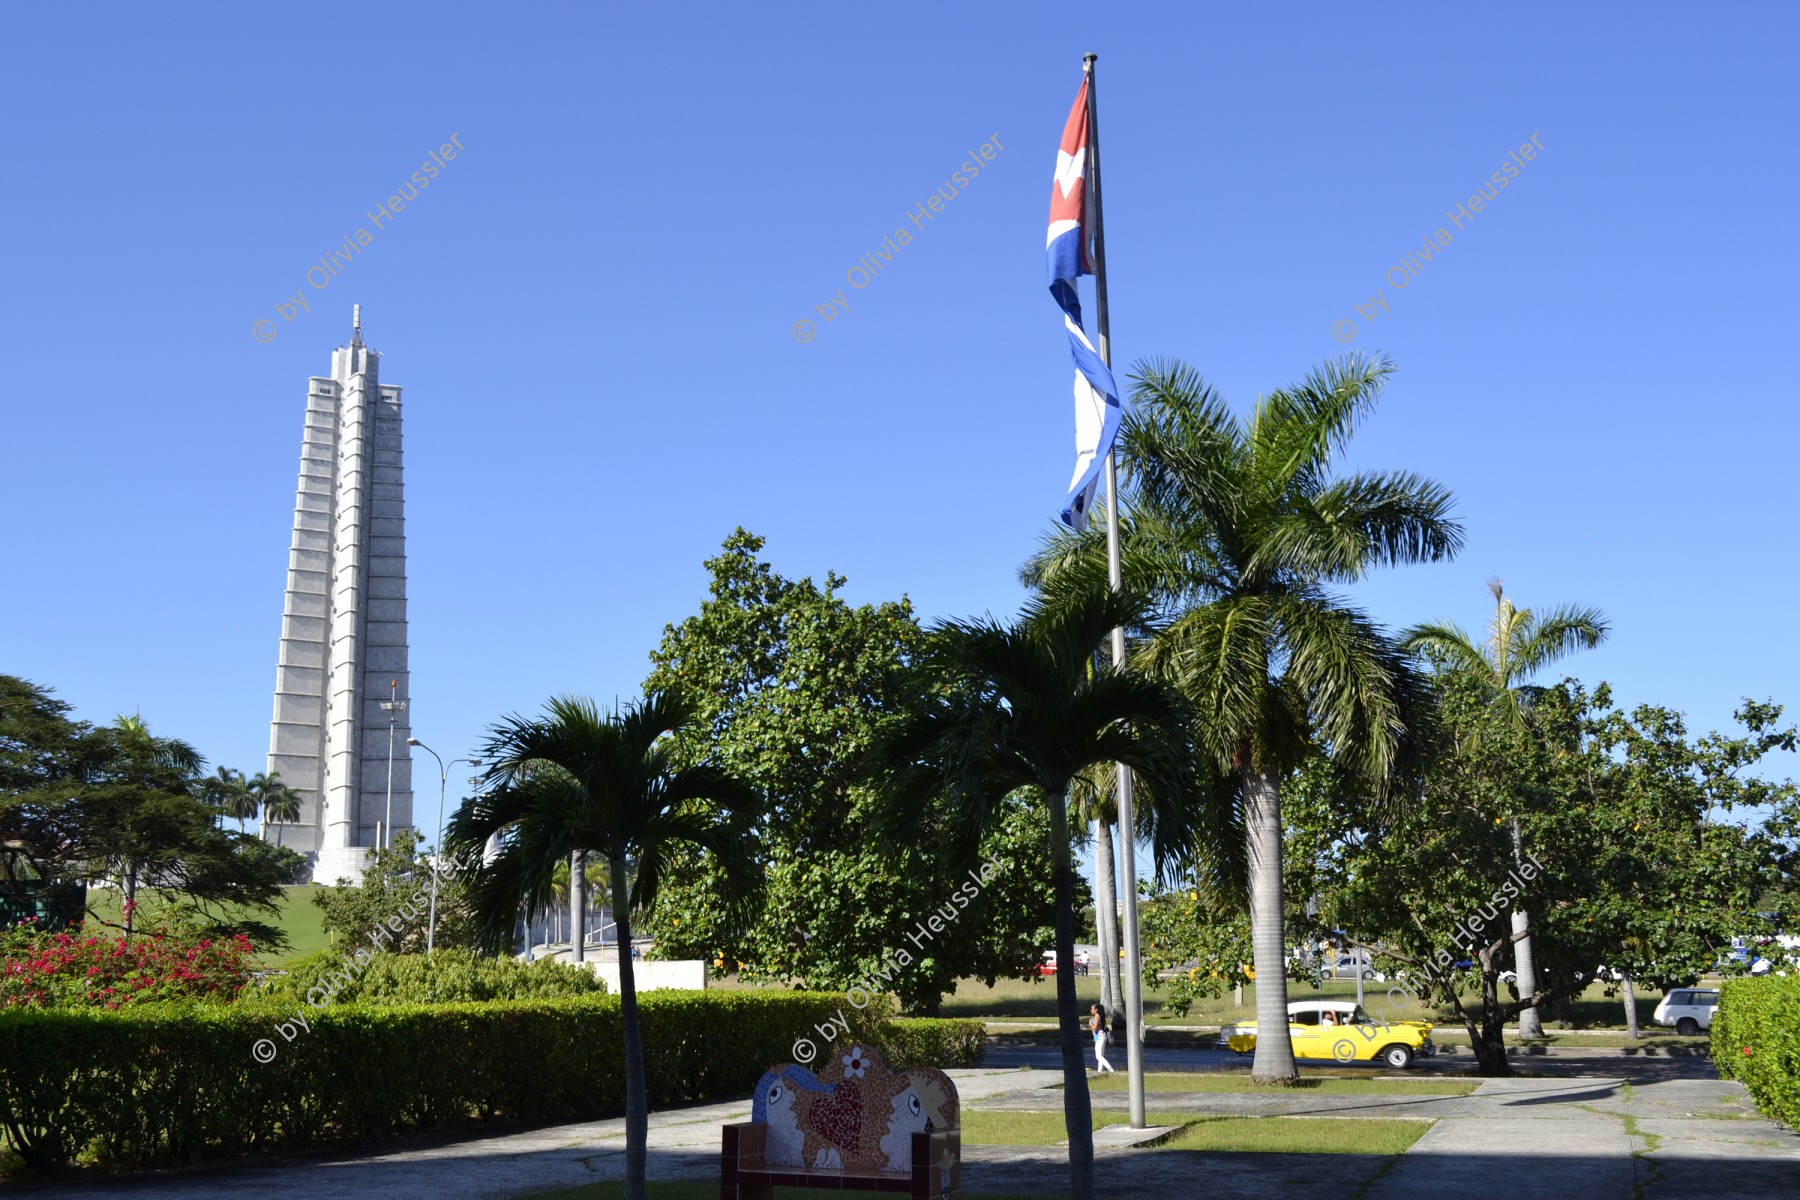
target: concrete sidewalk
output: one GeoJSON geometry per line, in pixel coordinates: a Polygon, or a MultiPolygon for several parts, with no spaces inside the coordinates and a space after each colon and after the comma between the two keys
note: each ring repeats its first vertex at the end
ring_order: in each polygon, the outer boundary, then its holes
{"type": "MultiPolygon", "coordinates": [[[[1346,1200],[1364,1192],[1381,1200],[1437,1200],[1442,1196],[1493,1193],[1515,1198],[1580,1196],[1582,1200],[1647,1200],[1702,1195],[1714,1200],[1791,1195],[1800,1176],[1800,1137],[1758,1117],[1740,1085],[1706,1078],[1686,1063],[1680,1078],[1633,1060],[1611,1060],[1609,1074],[1487,1080],[1470,1096],[1322,1096],[1301,1091],[1281,1093],[1151,1093],[1150,1111],[1210,1116],[1418,1118],[1437,1122],[1405,1156],[1235,1154],[1100,1147],[1095,1151],[1099,1193],[1107,1198],[1205,1195],[1210,1200],[1282,1196],[1297,1190],[1317,1200],[1346,1200]]],[[[623,1120],[613,1119],[401,1145],[373,1155],[276,1161],[13,1191],[70,1200],[237,1200],[364,1200],[371,1195],[428,1200],[489,1200],[620,1178],[623,1167],[623,1120]]],[[[649,1178],[716,1181],[721,1124],[747,1118],[748,1100],[653,1113],[650,1124],[649,1178]]],[[[1068,1174],[1064,1147],[965,1147],[964,1190],[1027,1196],[1066,1195],[1068,1174]]],[[[969,1109],[1060,1110],[1059,1071],[978,1069],[951,1072],[969,1109]]],[[[1123,1109],[1124,1093],[1098,1093],[1092,1099],[1099,1110],[1123,1109]]]]}

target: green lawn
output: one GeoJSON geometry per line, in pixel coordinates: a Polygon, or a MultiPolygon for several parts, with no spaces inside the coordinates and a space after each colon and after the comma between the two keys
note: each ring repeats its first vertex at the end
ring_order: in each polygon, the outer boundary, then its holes
{"type": "Polygon", "coordinates": [[[1281,1117],[1210,1117],[1190,1120],[1183,1129],[1161,1145],[1160,1149],[1267,1153],[1389,1155],[1402,1154],[1431,1128],[1433,1121],[1377,1118],[1281,1117]]]}
{"type": "MultiPolygon", "coordinates": [[[[256,964],[265,967],[277,966],[289,959],[308,955],[326,947],[328,940],[322,924],[322,912],[311,898],[321,889],[313,884],[284,887],[278,913],[272,922],[286,934],[290,942],[289,949],[276,953],[257,953],[256,964]]],[[[88,896],[88,910],[94,918],[116,924],[120,922],[120,892],[115,888],[90,889],[88,896]]],[[[141,893],[145,904],[153,907],[156,900],[155,892],[141,893]]],[[[268,920],[267,913],[249,913],[255,919],[268,920]]]]}
{"type": "MultiPolygon", "coordinates": [[[[1299,1088],[1330,1095],[1390,1095],[1467,1096],[1480,1085],[1480,1080],[1352,1078],[1311,1077],[1300,1080],[1299,1088]]],[[[1253,1087],[1248,1075],[1193,1072],[1158,1072],[1145,1074],[1145,1092],[1226,1093],[1269,1093],[1270,1089],[1253,1087]]],[[[1088,1084],[1090,1092],[1126,1092],[1128,1085],[1125,1072],[1118,1072],[1089,1079],[1088,1084]]]]}
{"type": "MultiPolygon", "coordinates": [[[[649,1200],[718,1200],[721,1186],[716,1182],[667,1182],[647,1181],[646,1193],[649,1200]]],[[[624,1194],[622,1182],[600,1183],[536,1194],[527,1200],[622,1200],[624,1194]]],[[[818,1189],[803,1189],[776,1187],[772,1191],[776,1200],[816,1200],[825,1193],[818,1189]]],[[[843,1200],[890,1200],[895,1193],[829,1189],[829,1195],[843,1200]]],[[[965,1191],[962,1195],[963,1200],[1015,1200],[1015,1198],[985,1193],[972,1193],[965,1191]]]]}
{"type": "MultiPolygon", "coordinates": [[[[1180,1131],[1154,1148],[1253,1152],[1382,1155],[1403,1153],[1432,1125],[1428,1120],[1303,1117],[1197,1117],[1192,1114],[1152,1112],[1146,1114],[1149,1125],[1173,1127],[1180,1131]]],[[[1062,1111],[974,1110],[963,1111],[963,1141],[965,1145],[1021,1146],[1056,1146],[1068,1140],[1062,1111]]],[[[1094,1112],[1093,1128],[1129,1123],[1129,1115],[1122,1112],[1094,1112]]]]}
{"type": "MultiPolygon", "coordinates": [[[[965,1108],[962,1113],[962,1140],[965,1145],[1026,1146],[1054,1146],[1067,1141],[1067,1130],[1062,1111],[1031,1111],[965,1108]]],[[[1129,1114],[1122,1112],[1097,1112],[1092,1113],[1093,1128],[1129,1123],[1129,1114]]],[[[1149,1120],[1152,1125],[1163,1123],[1151,1116],[1149,1120]]]]}

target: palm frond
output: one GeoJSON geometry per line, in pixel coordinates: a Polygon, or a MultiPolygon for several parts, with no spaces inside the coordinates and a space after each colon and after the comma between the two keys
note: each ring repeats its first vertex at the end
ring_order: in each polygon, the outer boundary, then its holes
{"type": "Polygon", "coordinates": [[[1495,677],[1495,667],[1483,649],[1469,634],[1455,623],[1422,623],[1411,627],[1402,634],[1399,644],[1404,651],[1424,657],[1448,669],[1466,672],[1475,678],[1492,682],[1495,677]]]}
{"type": "Polygon", "coordinates": [[[1595,648],[1605,640],[1610,631],[1609,623],[1597,607],[1561,606],[1542,615],[1532,614],[1519,625],[1512,643],[1511,656],[1517,677],[1524,680],[1551,663],[1579,650],[1595,648]]]}

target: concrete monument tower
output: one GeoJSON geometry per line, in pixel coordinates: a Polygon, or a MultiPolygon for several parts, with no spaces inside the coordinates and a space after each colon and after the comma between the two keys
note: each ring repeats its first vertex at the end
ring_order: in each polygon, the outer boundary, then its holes
{"type": "Polygon", "coordinates": [[[351,344],[333,351],[331,376],[310,379],[274,699],[268,770],[300,794],[300,820],[295,823],[264,822],[264,838],[308,855],[316,882],[360,881],[367,850],[391,841],[392,830],[410,828],[412,815],[405,556],[400,388],[379,383],[379,355],[363,345],[359,306],[355,306],[351,344]]]}

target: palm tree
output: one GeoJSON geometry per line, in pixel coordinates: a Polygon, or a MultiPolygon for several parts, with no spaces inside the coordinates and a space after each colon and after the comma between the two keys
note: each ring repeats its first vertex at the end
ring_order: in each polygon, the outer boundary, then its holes
{"type": "Polygon", "coordinates": [[[244,786],[248,800],[246,816],[255,816],[259,809],[263,812],[265,822],[281,821],[286,822],[298,821],[300,816],[300,795],[283,782],[278,772],[265,773],[260,772],[250,778],[244,786]]]}
{"type": "Polygon", "coordinates": [[[1119,958],[1118,899],[1113,832],[1117,814],[1114,796],[1117,788],[1117,770],[1113,764],[1099,763],[1079,772],[1071,784],[1070,795],[1071,815],[1076,828],[1094,827],[1096,936],[1101,1004],[1108,1017],[1123,1005],[1119,958]]]}
{"type": "MultiPolygon", "coordinates": [[[[1173,677],[1196,708],[1196,737],[1214,770],[1233,783],[1245,832],[1259,1030],[1251,1078],[1260,1083],[1285,1084],[1299,1078],[1287,1030],[1282,880],[1281,784],[1316,742],[1367,781],[1379,799],[1417,751],[1408,731],[1425,696],[1403,653],[1366,615],[1327,589],[1356,581],[1374,567],[1445,559],[1461,547],[1462,527],[1448,518],[1452,497],[1441,485],[1408,472],[1362,472],[1333,480],[1332,459],[1371,410],[1393,365],[1356,356],[1315,369],[1300,385],[1270,393],[1240,420],[1192,368],[1173,360],[1142,363],[1133,372],[1133,406],[1120,435],[1130,500],[1120,529],[1125,584],[1155,596],[1165,621],[1139,640],[1142,664],[1173,677]]],[[[1091,585],[1106,569],[1104,536],[1096,528],[1083,535],[1055,533],[1022,575],[1052,593],[1091,585]]]]}
{"type": "MultiPolygon", "coordinates": [[[[511,947],[521,903],[528,921],[550,903],[555,874],[577,854],[596,854],[608,867],[620,943],[629,945],[631,913],[650,910],[663,877],[678,853],[696,847],[717,856],[726,885],[741,897],[758,883],[751,826],[762,806],[761,798],[746,784],[709,763],[678,769],[670,759],[671,738],[691,721],[689,709],[676,697],[655,693],[620,712],[604,711],[584,696],[552,699],[540,718],[511,717],[494,726],[480,758],[492,763],[484,779],[494,787],[459,808],[446,841],[457,858],[483,848],[492,834],[502,835],[498,855],[472,873],[471,896],[479,936],[495,952],[511,947]],[[635,875],[627,876],[627,859],[635,861],[635,875]]],[[[619,972],[627,1105],[625,1195],[629,1200],[644,1198],[647,1137],[647,1099],[633,967],[628,953],[620,955],[619,972]]]]}
{"type": "Polygon", "coordinates": [[[301,814],[301,799],[299,793],[281,781],[279,773],[275,772],[258,776],[262,781],[260,788],[255,794],[260,797],[265,824],[299,822],[301,814]]]}
{"type": "Polygon", "coordinates": [[[571,859],[557,864],[552,876],[550,887],[550,900],[552,908],[553,938],[561,939],[561,920],[563,908],[570,900],[571,859]]]}
{"type": "Polygon", "coordinates": [[[217,810],[221,818],[230,817],[240,820],[240,832],[244,832],[244,823],[247,817],[255,814],[255,803],[249,794],[245,778],[241,771],[221,766],[216,769],[214,774],[201,781],[199,787],[202,798],[217,810]]]}
{"type": "MultiPolygon", "coordinates": [[[[1529,609],[1518,609],[1505,596],[1501,579],[1493,578],[1487,584],[1496,606],[1485,643],[1479,643],[1453,623],[1421,624],[1406,632],[1405,647],[1426,654],[1444,669],[1463,672],[1478,682],[1513,729],[1524,730],[1531,706],[1544,689],[1525,683],[1539,670],[1577,650],[1598,647],[1610,630],[1600,610],[1566,605],[1539,616],[1529,609]]],[[[1536,975],[1526,907],[1521,901],[1511,909],[1517,990],[1522,998],[1536,996],[1536,975]]],[[[1520,1037],[1543,1037],[1540,1014],[1535,1006],[1522,1010],[1518,1020],[1520,1037]]],[[[1521,824],[1515,814],[1510,823],[1515,865],[1523,859],[1521,824]]]]}
{"type": "MultiPolygon", "coordinates": [[[[1141,618],[1143,603],[1099,588],[1051,604],[1034,600],[1019,623],[1008,627],[989,620],[939,623],[921,657],[932,683],[916,708],[883,727],[867,755],[865,770],[884,791],[889,836],[911,840],[941,801],[947,802],[959,844],[972,848],[1000,816],[1003,798],[1021,789],[1048,808],[1050,831],[1045,851],[1052,875],[1057,961],[1068,965],[1073,959],[1074,877],[1067,803],[1076,776],[1097,764],[1124,763],[1146,781],[1147,811],[1160,863],[1172,860],[1204,815],[1189,739],[1187,706],[1175,688],[1136,671],[1092,672],[1089,664],[1112,628],[1141,618]]],[[[1064,968],[1055,974],[1073,1195],[1093,1196],[1091,1112],[1085,1074],[1074,973],[1064,968]]]]}

